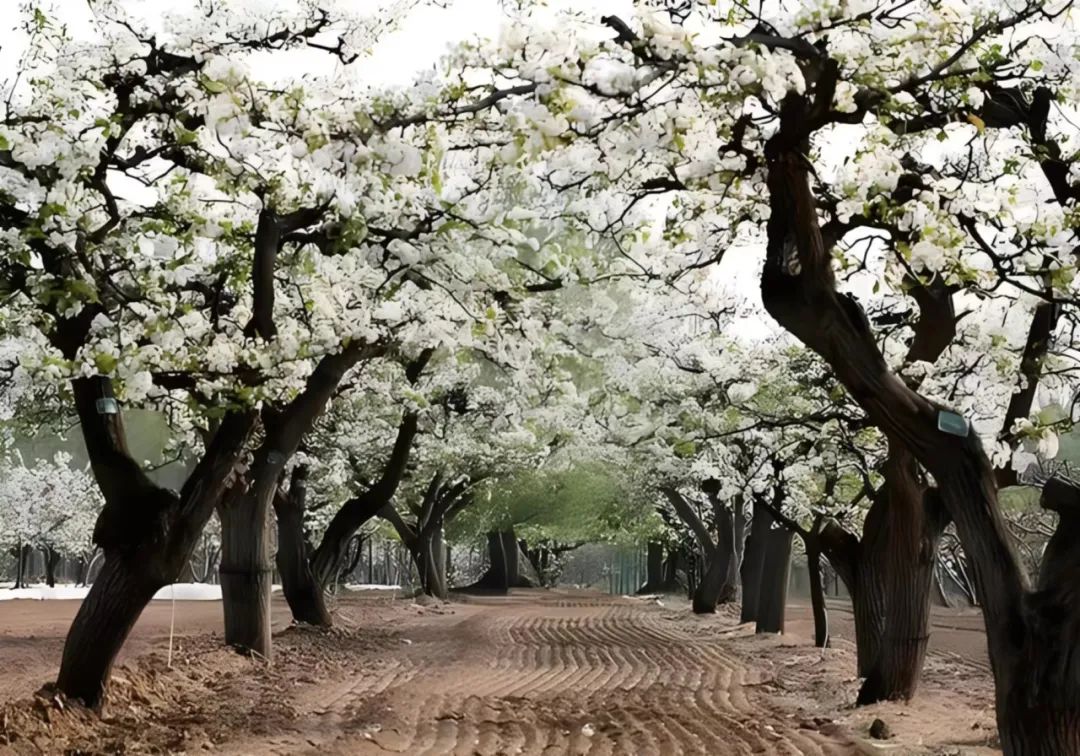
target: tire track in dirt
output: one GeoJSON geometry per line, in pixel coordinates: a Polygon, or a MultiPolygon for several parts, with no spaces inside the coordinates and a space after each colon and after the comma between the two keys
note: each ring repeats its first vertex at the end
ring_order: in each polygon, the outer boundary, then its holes
{"type": "Polygon", "coordinates": [[[526,601],[517,596],[471,602],[453,622],[440,622],[413,633],[384,673],[354,687],[340,686],[320,711],[337,736],[319,740],[316,753],[501,754],[746,754],[759,753],[833,755],[856,753],[855,745],[799,726],[750,700],[746,693],[744,666],[713,637],[699,635],[678,626],[651,607],[633,600],[551,598],[531,593],[526,601]]]}

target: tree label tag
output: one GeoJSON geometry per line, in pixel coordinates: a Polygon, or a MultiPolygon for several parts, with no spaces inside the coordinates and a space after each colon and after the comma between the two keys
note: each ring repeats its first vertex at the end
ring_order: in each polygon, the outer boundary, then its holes
{"type": "Polygon", "coordinates": [[[944,410],[939,410],[937,417],[937,427],[939,431],[961,437],[968,437],[970,430],[970,424],[967,419],[956,413],[944,410]]]}
{"type": "Polygon", "coordinates": [[[107,415],[118,414],[119,410],[118,403],[115,398],[109,397],[104,397],[96,400],[96,409],[99,415],[107,415]]]}

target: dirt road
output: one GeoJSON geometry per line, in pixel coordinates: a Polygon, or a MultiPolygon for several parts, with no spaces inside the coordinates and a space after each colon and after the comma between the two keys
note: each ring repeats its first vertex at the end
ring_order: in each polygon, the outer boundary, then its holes
{"type": "MultiPolygon", "coordinates": [[[[395,670],[377,681],[378,695],[366,711],[373,722],[363,731],[371,745],[360,749],[351,733],[335,739],[333,752],[347,753],[564,754],[632,754],[719,753],[842,754],[855,752],[846,739],[800,728],[796,723],[754,703],[747,695],[748,669],[712,639],[690,632],[646,603],[615,599],[532,595],[511,599],[475,600],[457,621],[421,627],[407,634],[408,645],[395,670]]],[[[356,698],[372,690],[350,692],[356,698]]]]}
{"type": "MultiPolygon", "coordinates": [[[[163,752],[405,754],[846,754],[859,752],[842,728],[819,727],[755,696],[760,673],[717,640],[723,622],[682,621],[688,614],[641,601],[571,593],[529,592],[507,598],[473,598],[451,606],[418,607],[404,601],[358,598],[339,603],[340,629],[330,634],[292,629],[277,634],[275,662],[269,670],[220,648],[216,639],[194,636],[183,639],[172,669],[164,669],[160,651],[135,655],[119,670],[104,721],[41,704],[8,704],[0,734],[0,753],[48,753],[76,747],[85,752],[159,753],[163,752]]],[[[143,642],[153,642],[153,615],[142,629],[143,642]]]]}

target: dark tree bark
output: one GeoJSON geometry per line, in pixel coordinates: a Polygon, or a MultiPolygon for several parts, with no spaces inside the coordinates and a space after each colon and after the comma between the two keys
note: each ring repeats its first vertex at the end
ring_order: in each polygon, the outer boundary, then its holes
{"type": "Polygon", "coordinates": [[[822,581],[820,547],[815,544],[806,543],[806,551],[814,628],[815,647],[825,648],[830,645],[828,617],[822,581]]]}
{"type": "Polygon", "coordinates": [[[767,550],[768,533],[772,523],[772,519],[764,504],[755,497],[750,532],[746,542],[743,564],[740,571],[742,587],[742,601],[740,622],[757,622],[760,599],[760,588],[767,550]]]}
{"type": "Polygon", "coordinates": [[[734,517],[729,509],[717,500],[714,493],[709,493],[717,529],[718,538],[715,542],[707,527],[686,499],[674,489],[667,488],[663,491],[679,518],[694,534],[704,558],[704,571],[692,594],[692,608],[695,613],[714,613],[718,603],[732,600],[737,590],[737,568],[735,561],[734,517]]]}
{"type": "Polygon", "coordinates": [[[394,526],[403,544],[408,550],[417,569],[422,591],[428,595],[445,600],[449,594],[449,582],[447,572],[449,557],[444,535],[444,527],[473,501],[468,489],[477,481],[464,477],[450,485],[445,484],[442,474],[436,474],[430,483],[421,502],[413,509],[414,521],[408,523],[391,504],[380,510],[380,515],[394,526]]]}
{"type": "Polygon", "coordinates": [[[506,553],[505,544],[507,540],[512,540],[513,544],[512,550],[516,554],[516,539],[505,539],[503,531],[490,531],[486,535],[489,566],[485,573],[469,588],[474,588],[507,592],[510,587],[510,570],[508,564],[509,557],[506,553]]]}
{"type": "Polygon", "coordinates": [[[315,578],[325,589],[337,579],[349,540],[368,521],[379,514],[391,501],[397,490],[404,475],[417,431],[417,415],[412,412],[405,412],[402,417],[390,456],[378,481],[365,491],[344,503],[332,519],[320,543],[311,556],[311,568],[315,578]]]}
{"type": "Polygon", "coordinates": [[[857,704],[864,705],[884,700],[909,699],[914,695],[920,679],[928,641],[932,583],[939,539],[947,523],[935,489],[926,489],[919,483],[915,460],[901,447],[891,446],[885,470],[885,496],[888,502],[885,512],[885,537],[880,545],[884,606],[877,652],[858,695],[857,704]]]}
{"type": "Polygon", "coordinates": [[[264,439],[255,453],[246,491],[223,498],[219,506],[222,546],[220,574],[225,622],[225,643],[241,651],[271,658],[270,617],[270,600],[272,569],[268,517],[285,467],[349,370],[362,361],[385,353],[385,346],[355,342],[340,352],[323,356],[307,380],[304,390],[283,407],[265,406],[262,413],[264,439]]]}
{"type": "Polygon", "coordinates": [[[787,592],[790,573],[792,534],[787,528],[777,527],[769,530],[766,540],[766,555],[762,571],[759,597],[756,629],[756,633],[784,633],[787,592]]]}
{"type": "Polygon", "coordinates": [[[272,587],[272,563],[266,511],[259,494],[273,495],[273,490],[267,492],[263,483],[261,489],[225,497],[217,509],[221,528],[221,559],[219,569],[224,619],[224,639],[226,644],[243,653],[250,653],[269,659],[271,655],[271,633],[270,606],[272,587]]]}
{"type": "Polygon", "coordinates": [[[306,465],[298,465],[293,469],[288,493],[278,492],[274,499],[278,531],[278,541],[275,561],[282,583],[282,589],[295,621],[301,623],[322,627],[331,627],[332,618],[326,606],[323,587],[315,578],[309,562],[310,545],[304,531],[308,471],[306,465]]]}
{"type": "Polygon", "coordinates": [[[515,534],[512,528],[504,531],[492,531],[487,534],[489,569],[475,582],[465,590],[485,590],[506,592],[515,587],[525,588],[534,587],[531,581],[520,573],[519,557],[520,548],[515,534]]]}
{"type": "Polygon", "coordinates": [[[43,549],[44,563],[46,574],[46,584],[50,587],[55,587],[56,581],[56,569],[61,559],[61,555],[56,550],[51,547],[46,547],[43,549]]]}
{"type": "Polygon", "coordinates": [[[15,560],[16,574],[13,588],[18,589],[27,587],[26,572],[26,563],[30,555],[31,548],[28,544],[19,543],[11,552],[15,560]]]}
{"type": "Polygon", "coordinates": [[[441,522],[420,535],[418,554],[419,560],[418,567],[421,577],[421,585],[424,592],[433,597],[445,600],[448,596],[448,590],[446,570],[446,547],[443,535],[443,528],[441,522]]]}
{"type": "Polygon", "coordinates": [[[829,109],[838,69],[834,62],[827,63],[817,84],[818,98],[812,108],[803,95],[791,94],[782,103],[780,128],[766,146],[770,203],[767,258],[762,277],[763,302],[775,319],[828,362],[850,394],[892,441],[905,447],[935,477],[943,505],[956,524],[957,533],[973,567],[979,602],[982,606],[997,697],[998,728],[1005,754],[1080,753],[1080,665],[1072,651],[1080,637],[1080,608],[1076,599],[1075,580],[1080,567],[1075,510],[1077,490],[1062,484],[1044,491],[1044,505],[1063,513],[1057,530],[1048,547],[1038,591],[1031,591],[1013,549],[1008,530],[998,506],[994,472],[975,434],[941,408],[909,388],[889,372],[861,308],[854,300],[837,293],[829,255],[820,233],[806,159],[809,133],[829,109]],[[1068,487],[1069,497],[1058,493],[1068,487]]]}
{"type": "Polygon", "coordinates": [[[647,544],[646,569],[646,580],[638,590],[639,594],[660,593],[665,583],[664,558],[664,547],[662,542],[650,540],[647,544]]]}
{"type": "Polygon", "coordinates": [[[669,548],[664,563],[664,582],[670,592],[677,592],[679,589],[679,570],[685,566],[686,562],[685,547],[681,544],[675,544],[669,548]]]}
{"type": "Polygon", "coordinates": [[[57,682],[59,691],[94,708],[102,703],[113,660],[140,614],[157,590],[174,581],[190,557],[205,524],[223,493],[256,420],[253,412],[228,413],[178,495],[154,485],[134,461],[129,452],[120,414],[98,414],[97,399],[111,396],[111,383],[105,378],[74,379],[73,390],[92,469],[106,502],[94,529],[94,541],[103,551],[105,563],[82,603],[68,634],[57,682]]]}

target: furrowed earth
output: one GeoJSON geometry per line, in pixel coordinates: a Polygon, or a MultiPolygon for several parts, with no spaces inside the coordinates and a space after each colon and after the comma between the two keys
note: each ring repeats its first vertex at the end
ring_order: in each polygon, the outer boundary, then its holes
{"type": "Polygon", "coordinates": [[[170,605],[157,601],[143,615],[116,669],[101,718],[40,687],[51,678],[76,601],[11,601],[0,605],[0,754],[220,753],[225,754],[862,754],[887,753],[996,754],[992,690],[980,617],[971,611],[935,610],[930,652],[921,689],[914,701],[853,708],[857,687],[850,615],[838,601],[831,608],[832,648],[814,649],[809,608],[792,604],[785,636],[757,636],[726,606],[715,616],[693,616],[682,599],[668,597],[619,598],[579,590],[524,590],[500,597],[457,596],[452,603],[422,602],[377,592],[350,593],[334,603],[336,629],[326,631],[288,625],[288,607],[275,598],[275,655],[271,662],[239,656],[221,645],[220,603],[177,601],[171,664],[169,658],[170,605]],[[880,741],[867,734],[875,718],[886,722],[891,737],[880,741]]]}

